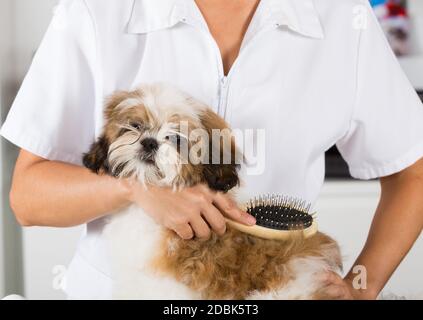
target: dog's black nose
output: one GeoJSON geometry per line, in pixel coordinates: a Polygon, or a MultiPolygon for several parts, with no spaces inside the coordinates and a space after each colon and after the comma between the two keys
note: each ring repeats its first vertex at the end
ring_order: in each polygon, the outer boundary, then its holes
{"type": "Polygon", "coordinates": [[[143,146],[145,152],[152,152],[157,150],[159,145],[158,144],[157,140],[153,138],[146,138],[141,141],[141,145],[143,146]]]}

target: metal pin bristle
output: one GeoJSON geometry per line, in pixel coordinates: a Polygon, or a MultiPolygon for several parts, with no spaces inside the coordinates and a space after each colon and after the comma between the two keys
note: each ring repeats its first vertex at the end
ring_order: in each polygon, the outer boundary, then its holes
{"type": "Polygon", "coordinates": [[[262,195],[253,198],[248,201],[247,206],[248,209],[254,208],[258,206],[278,206],[285,207],[300,211],[300,212],[309,213],[311,206],[311,204],[302,199],[273,194],[265,194],[267,195],[262,195]]]}
{"type": "Polygon", "coordinates": [[[257,196],[251,199],[246,204],[248,214],[249,213],[255,217],[257,221],[257,225],[279,230],[296,230],[310,227],[316,217],[316,213],[310,214],[311,204],[302,199],[289,196],[272,193],[257,196]]]}

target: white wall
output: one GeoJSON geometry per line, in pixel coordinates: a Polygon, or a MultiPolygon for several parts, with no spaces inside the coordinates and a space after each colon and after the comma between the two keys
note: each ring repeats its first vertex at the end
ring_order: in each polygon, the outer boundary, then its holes
{"type": "Polygon", "coordinates": [[[409,4],[409,7],[411,12],[415,12],[417,11],[422,12],[423,8],[423,1],[419,0],[408,0],[409,4]]]}
{"type": "Polygon", "coordinates": [[[29,299],[64,299],[65,295],[60,289],[53,284],[58,282],[54,280],[59,278],[62,271],[68,266],[75,251],[77,243],[82,231],[82,227],[61,229],[51,228],[32,228],[24,230],[23,235],[23,242],[24,246],[23,259],[25,264],[23,269],[25,289],[25,297],[29,299]]]}
{"type": "MultiPolygon", "coordinates": [[[[21,254],[21,241],[20,232],[10,211],[8,196],[12,169],[16,154],[13,147],[2,140],[0,143],[0,151],[2,160],[0,165],[1,169],[0,216],[0,243],[1,247],[0,256],[0,269],[2,269],[0,283],[0,294],[4,294],[10,291],[12,292],[21,293],[22,289],[21,254]]],[[[14,47],[13,4],[13,0],[3,0],[0,4],[0,95],[1,119],[4,119],[8,108],[13,98],[16,85],[15,68],[15,62],[13,53],[14,47]]]]}
{"type": "MultiPolygon", "coordinates": [[[[6,62],[7,52],[10,45],[11,32],[10,11],[10,1],[2,1],[0,4],[0,74],[0,107],[4,106],[4,88],[5,74],[8,73],[5,69],[6,69],[6,62]]],[[[4,243],[5,243],[3,226],[4,224],[3,220],[4,220],[3,214],[0,214],[0,297],[5,294],[5,268],[4,264],[5,258],[5,254],[4,243]]],[[[0,197],[0,208],[4,207],[4,196],[3,184],[1,184],[0,197]]],[[[0,181],[3,181],[3,170],[1,170],[0,175],[0,181]]],[[[0,147],[0,158],[3,154],[3,149],[4,148],[0,147]]]]}
{"type": "MultiPolygon", "coordinates": [[[[320,230],[333,237],[339,243],[344,260],[344,271],[348,272],[362,249],[367,237],[368,231],[375,211],[377,206],[380,193],[380,187],[378,182],[353,182],[349,181],[339,182],[326,182],[317,205],[317,220],[320,230]]],[[[421,235],[412,249],[391,278],[384,289],[384,294],[393,294],[406,297],[423,299],[423,276],[421,272],[423,269],[423,238],[421,235]]]]}
{"type": "Polygon", "coordinates": [[[423,54],[423,0],[409,0],[409,8],[411,21],[413,26],[413,30],[414,34],[411,36],[413,37],[414,51],[415,54],[423,54]]]}
{"type": "Polygon", "coordinates": [[[412,55],[400,58],[400,62],[408,77],[412,84],[418,89],[423,90],[423,0],[409,0],[409,5],[411,22],[413,26],[413,32],[411,36],[412,46],[412,55]]]}
{"type": "Polygon", "coordinates": [[[15,18],[16,16],[15,24],[16,58],[17,62],[16,69],[18,78],[22,78],[25,73],[35,51],[39,44],[51,18],[53,8],[58,2],[58,0],[14,0],[15,18]]]}

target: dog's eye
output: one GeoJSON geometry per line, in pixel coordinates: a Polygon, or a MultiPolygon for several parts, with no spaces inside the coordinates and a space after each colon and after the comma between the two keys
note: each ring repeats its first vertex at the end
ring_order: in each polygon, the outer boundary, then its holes
{"type": "Polygon", "coordinates": [[[181,141],[181,137],[178,135],[170,135],[165,137],[166,140],[176,144],[179,144],[181,141]]]}
{"type": "Polygon", "coordinates": [[[132,122],[128,125],[130,125],[130,127],[135,128],[133,129],[139,130],[143,129],[143,125],[140,123],[134,122],[132,122]]]}

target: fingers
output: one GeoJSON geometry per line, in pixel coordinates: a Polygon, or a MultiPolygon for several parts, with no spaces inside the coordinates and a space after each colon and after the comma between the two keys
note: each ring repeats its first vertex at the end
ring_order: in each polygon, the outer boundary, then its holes
{"type": "Polygon", "coordinates": [[[210,228],[204,220],[200,215],[198,215],[190,221],[190,224],[193,230],[196,237],[200,239],[207,239],[211,236],[211,232],[210,228]]]}
{"type": "Polygon", "coordinates": [[[345,284],[344,281],[341,276],[340,276],[336,273],[332,271],[328,271],[319,275],[319,279],[321,280],[324,285],[332,285],[330,284],[339,285],[343,285],[345,284]]]}
{"type": "Polygon", "coordinates": [[[221,193],[216,193],[214,199],[214,203],[217,208],[222,212],[222,214],[235,221],[247,225],[253,225],[256,223],[256,219],[252,216],[245,212],[240,209],[239,208],[234,201],[225,195],[221,193]]]}
{"type": "Polygon", "coordinates": [[[319,291],[319,292],[332,299],[346,300],[353,299],[352,295],[350,291],[346,282],[337,274],[333,272],[329,271],[319,275],[318,278],[321,282],[323,286],[319,291]]]}
{"type": "Polygon", "coordinates": [[[352,297],[348,290],[345,286],[335,285],[330,285],[321,289],[320,292],[331,299],[340,300],[350,300],[353,298],[352,297]]]}
{"type": "Polygon", "coordinates": [[[186,190],[184,202],[173,214],[169,221],[170,223],[169,228],[174,230],[182,239],[192,239],[194,236],[200,239],[208,239],[211,235],[211,229],[221,236],[226,230],[226,223],[221,213],[213,204],[213,199],[214,193],[204,186],[200,185],[186,190]]]}
{"type": "Polygon", "coordinates": [[[235,202],[231,199],[223,194],[212,191],[206,186],[201,185],[185,190],[182,194],[182,205],[176,210],[174,210],[173,218],[169,219],[170,222],[169,227],[175,231],[182,239],[190,239],[195,236],[202,239],[208,239],[211,235],[212,230],[219,235],[223,235],[226,230],[226,222],[224,216],[241,223],[248,225],[254,225],[256,221],[254,217],[239,209],[235,202]]]}
{"type": "Polygon", "coordinates": [[[226,222],[221,212],[212,204],[209,205],[204,207],[202,211],[204,218],[208,223],[214,232],[219,235],[223,235],[225,233],[226,229],[226,222]]]}
{"type": "Polygon", "coordinates": [[[177,225],[172,228],[178,235],[180,237],[183,239],[188,240],[193,238],[194,237],[194,233],[190,225],[188,224],[179,224],[181,225],[177,225]]]}
{"type": "Polygon", "coordinates": [[[202,238],[209,238],[211,233],[210,228],[219,235],[223,235],[226,230],[226,222],[221,212],[214,206],[213,201],[215,193],[210,190],[204,186],[199,186],[200,191],[197,195],[196,199],[199,206],[200,216],[198,213],[194,213],[191,218],[192,223],[191,224],[197,237],[202,238]]]}

